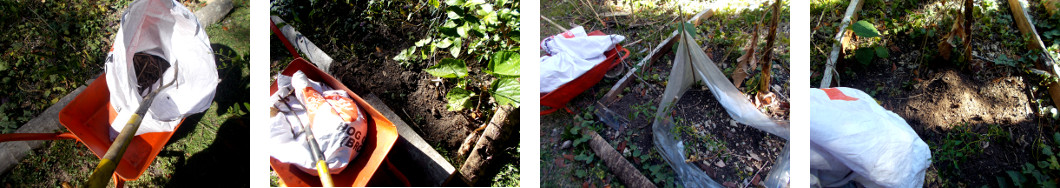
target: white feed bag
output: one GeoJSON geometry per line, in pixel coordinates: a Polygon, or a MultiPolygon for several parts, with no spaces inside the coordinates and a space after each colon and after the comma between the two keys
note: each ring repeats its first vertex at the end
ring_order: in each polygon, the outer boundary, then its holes
{"type": "Polygon", "coordinates": [[[620,35],[588,36],[583,27],[579,26],[560,34],[546,38],[541,43],[541,48],[545,51],[547,56],[541,57],[540,72],[541,77],[540,81],[541,93],[546,93],[551,92],[564,84],[575,79],[591,69],[608,58],[603,53],[612,49],[617,44],[626,38],[620,35]]]}
{"type": "Polygon", "coordinates": [[[293,164],[304,172],[313,175],[318,175],[316,169],[316,161],[312,160],[311,150],[302,125],[309,126],[324,155],[330,173],[335,174],[340,173],[359,152],[363,146],[367,135],[367,121],[361,108],[342,90],[332,90],[326,85],[308,79],[303,72],[299,71],[290,76],[278,76],[277,85],[281,89],[273,95],[284,95],[283,91],[294,91],[288,96],[276,96],[281,100],[272,105],[280,112],[270,118],[270,155],[281,162],[293,164]]]}
{"type": "Polygon", "coordinates": [[[927,169],[931,163],[931,156],[929,148],[906,122],[896,114],[881,107],[871,96],[857,89],[841,88],[811,89],[811,136],[811,170],[820,180],[824,186],[839,186],[853,180],[867,187],[922,187],[927,169]]]}
{"type": "Polygon", "coordinates": [[[174,68],[179,66],[179,73],[176,77],[176,84],[158,94],[135,135],[153,132],[171,132],[184,117],[207,110],[213,99],[218,81],[218,76],[209,38],[193,13],[176,1],[170,0],[138,0],[131,3],[121,18],[121,24],[105,65],[106,79],[110,96],[110,103],[118,114],[112,124],[111,140],[124,127],[128,119],[140,105],[145,95],[137,92],[137,80],[133,63],[134,53],[142,52],[164,58],[171,66],[159,77],[159,81],[154,84],[154,88],[173,81],[174,68]]]}

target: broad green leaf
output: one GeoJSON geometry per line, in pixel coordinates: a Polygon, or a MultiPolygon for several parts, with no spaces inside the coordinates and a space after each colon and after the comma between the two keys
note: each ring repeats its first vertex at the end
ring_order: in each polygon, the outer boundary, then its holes
{"type": "Polygon", "coordinates": [[[428,38],[423,39],[415,43],[415,46],[420,47],[421,47],[432,42],[432,37],[428,37],[428,38]]]}
{"type": "Polygon", "coordinates": [[[1012,180],[1014,185],[1022,185],[1026,180],[1022,175],[1015,171],[1013,171],[1009,170],[1011,171],[1006,171],[1006,172],[1012,180]]]}
{"type": "Polygon", "coordinates": [[[520,76],[520,56],[519,52],[513,51],[502,51],[493,55],[488,66],[488,70],[494,74],[508,76],[520,76]]]}
{"type": "Polygon", "coordinates": [[[477,5],[485,3],[485,1],[483,0],[467,0],[463,5],[463,6],[468,7],[477,5]]]}
{"type": "Polygon", "coordinates": [[[463,9],[459,7],[455,6],[449,6],[451,7],[447,7],[446,10],[447,15],[450,20],[458,20],[464,17],[464,13],[465,13],[463,9]]]}
{"type": "Polygon", "coordinates": [[[692,24],[687,22],[683,22],[674,25],[674,30],[677,31],[681,32],[683,28],[683,32],[686,32],[693,37],[695,37],[697,33],[696,30],[695,26],[692,24]]]}
{"type": "Polygon", "coordinates": [[[999,54],[999,55],[995,60],[994,62],[997,64],[1002,65],[1013,67],[1016,67],[1016,61],[1008,57],[1004,54],[999,54]]]}
{"type": "Polygon", "coordinates": [[[686,33],[687,31],[691,36],[695,37],[697,33],[696,31],[696,27],[692,24],[687,22],[683,22],[683,27],[686,33]]]}
{"type": "Polygon", "coordinates": [[[1055,132],[1053,136],[1054,142],[1058,144],[1059,146],[1060,144],[1060,132],[1055,132]]]}
{"type": "Polygon", "coordinates": [[[463,40],[461,38],[457,38],[453,41],[453,45],[450,48],[450,52],[453,57],[459,57],[463,44],[463,40]]]}
{"type": "Polygon", "coordinates": [[[1050,166],[1049,164],[1049,168],[1054,169],[1060,168],[1060,162],[1058,162],[1056,156],[1050,156],[1049,161],[1048,159],[1050,166]]]}
{"type": "Polygon", "coordinates": [[[872,58],[873,59],[875,55],[875,51],[871,48],[860,48],[855,51],[855,55],[860,64],[867,65],[872,62],[872,58]]]}
{"type": "Polygon", "coordinates": [[[458,35],[462,38],[466,37],[468,33],[468,32],[471,28],[472,27],[468,25],[470,24],[464,24],[456,29],[458,35]]]}
{"type": "Polygon", "coordinates": [[[491,93],[495,101],[500,105],[510,105],[518,109],[520,102],[520,86],[518,78],[501,78],[494,81],[491,85],[491,93]]]}
{"type": "Polygon", "coordinates": [[[446,99],[448,103],[447,107],[449,111],[459,111],[470,106],[470,102],[471,102],[470,98],[475,94],[462,88],[454,87],[446,94],[446,99]]]}
{"type": "Polygon", "coordinates": [[[416,47],[411,47],[409,48],[404,50],[400,52],[396,56],[392,58],[395,61],[404,61],[413,60],[411,59],[416,56],[413,55],[415,55],[416,47]]]}
{"type": "Polygon", "coordinates": [[[875,49],[876,55],[881,58],[889,58],[889,50],[882,46],[876,46],[875,49]]]}
{"type": "Polygon", "coordinates": [[[1051,147],[1048,146],[1044,144],[1039,144],[1040,147],[1042,147],[1042,153],[1049,156],[1053,155],[1053,151],[1052,151],[1051,147]]]}
{"type": "Polygon", "coordinates": [[[855,23],[851,26],[853,31],[857,36],[869,38],[874,37],[880,36],[880,32],[878,31],[874,25],[864,20],[862,20],[855,23]]]}
{"type": "Polygon", "coordinates": [[[461,78],[465,77],[468,73],[467,66],[463,60],[448,58],[446,58],[441,60],[438,64],[427,68],[425,71],[432,75],[444,78],[461,78]]]}
{"type": "Polygon", "coordinates": [[[453,43],[451,39],[449,38],[444,38],[446,39],[439,40],[434,43],[437,48],[449,48],[452,44],[453,43]]]}

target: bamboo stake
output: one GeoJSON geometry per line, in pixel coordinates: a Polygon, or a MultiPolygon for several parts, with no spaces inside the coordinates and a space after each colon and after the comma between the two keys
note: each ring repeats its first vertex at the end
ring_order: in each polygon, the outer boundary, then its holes
{"type": "Polygon", "coordinates": [[[764,53],[761,66],[762,76],[760,80],[759,90],[758,92],[760,96],[763,93],[769,93],[769,87],[771,79],[772,55],[773,54],[772,49],[774,46],[776,36],[776,32],[779,19],[779,0],[775,0],[773,7],[773,12],[769,34],[767,37],[767,46],[761,51],[764,53]]]}
{"type": "MultiPolygon", "coordinates": [[[[1028,49],[1036,50],[1034,49],[1045,51],[1046,49],[1044,44],[1039,36],[1030,19],[1028,14],[1024,8],[1027,2],[1018,0],[1008,0],[1009,6],[1012,12],[1013,17],[1017,23],[1018,28],[1023,34],[1025,36],[1030,38],[1030,43],[1028,43],[1028,49]]],[[[1049,54],[1043,52],[1039,58],[1044,59],[1036,64],[1037,68],[1047,71],[1054,77],[1060,75],[1060,68],[1049,54]]],[[[1054,82],[1048,85],[1048,90],[1050,95],[1053,100],[1055,106],[1060,106],[1060,83],[1054,82]]]]}
{"type": "Polygon", "coordinates": [[[826,66],[823,79],[821,81],[819,88],[826,88],[831,87],[831,83],[833,75],[835,65],[839,55],[839,53],[842,48],[842,43],[845,43],[844,38],[848,33],[846,29],[850,24],[852,20],[856,20],[856,12],[860,10],[865,0],[852,0],[846,11],[843,19],[841,22],[840,27],[836,30],[839,31],[834,39],[831,52],[828,60],[826,66]]]}
{"type": "MultiPolygon", "coordinates": [[[[673,45],[677,40],[675,40],[679,35],[678,31],[673,31],[671,35],[652,50],[645,58],[640,61],[633,67],[614,85],[611,88],[600,101],[607,105],[617,100],[617,96],[621,93],[623,89],[629,85],[631,80],[630,78],[635,76],[635,73],[640,69],[650,67],[652,62],[662,56],[670,52],[673,45]]],[[[713,6],[712,6],[705,9],[687,21],[698,26],[701,20],[706,19],[712,16],[714,12],[713,6]]]]}

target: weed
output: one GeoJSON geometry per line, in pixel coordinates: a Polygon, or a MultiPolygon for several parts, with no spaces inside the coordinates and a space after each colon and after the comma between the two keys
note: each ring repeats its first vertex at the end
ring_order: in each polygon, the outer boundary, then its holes
{"type": "Polygon", "coordinates": [[[520,172],[519,167],[519,163],[520,147],[516,146],[513,150],[508,151],[509,155],[513,156],[511,163],[505,164],[502,166],[500,172],[495,176],[493,180],[492,187],[519,187],[520,172]]]}
{"type": "Polygon", "coordinates": [[[629,116],[628,114],[628,119],[632,121],[639,118],[643,115],[647,119],[650,121],[654,118],[657,107],[654,105],[649,101],[643,104],[635,104],[630,107],[631,110],[629,116]]]}
{"type": "Polygon", "coordinates": [[[997,125],[989,125],[987,133],[983,134],[977,133],[971,130],[972,127],[966,123],[953,125],[950,133],[946,134],[940,144],[931,144],[932,156],[932,162],[941,167],[949,167],[948,170],[942,170],[948,168],[941,168],[939,171],[940,177],[945,176],[956,176],[960,173],[961,169],[959,165],[969,157],[979,155],[982,151],[981,147],[988,142],[992,140],[1008,140],[1002,138],[1009,138],[1010,134],[997,125]]]}
{"type": "MultiPolygon", "coordinates": [[[[997,176],[996,178],[1000,187],[1006,187],[1013,185],[1016,187],[1057,187],[1057,181],[1056,177],[1060,177],[1060,163],[1058,163],[1058,153],[1054,153],[1054,149],[1060,149],[1056,147],[1048,145],[1044,142],[1038,144],[1041,151],[1042,160],[1034,164],[1029,162],[1020,167],[1020,171],[1006,171],[1007,177],[997,176]]],[[[1060,133],[1054,133],[1052,136],[1052,142],[1060,147],[1060,133]]]]}

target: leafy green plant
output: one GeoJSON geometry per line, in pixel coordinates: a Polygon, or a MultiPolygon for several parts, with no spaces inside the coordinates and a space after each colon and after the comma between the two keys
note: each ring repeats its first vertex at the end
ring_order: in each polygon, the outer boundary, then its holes
{"type": "MultiPolygon", "coordinates": [[[[1019,171],[1015,171],[1011,170],[1006,172],[1007,177],[998,176],[996,178],[1000,187],[1007,187],[1011,186],[1018,187],[1057,187],[1057,177],[1060,177],[1060,164],[1057,159],[1060,154],[1053,151],[1060,148],[1048,145],[1045,142],[1037,144],[1041,150],[1041,160],[1036,163],[1026,163],[1021,167],[1019,171]]],[[[1060,147],[1060,133],[1054,133],[1052,136],[1052,142],[1060,147]]]]}
{"type": "Polygon", "coordinates": [[[411,62],[432,57],[438,53],[446,53],[455,59],[465,55],[470,55],[474,58],[480,60],[487,58],[485,55],[500,51],[509,50],[519,45],[519,2],[515,1],[511,2],[500,0],[493,2],[486,2],[482,0],[447,0],[444,6],[434,1],[429,2],[432,6],[444,10],[448,19],[429,36],[419,41],[415,45],[403,51],[392,59],[401,62],[411,62]]]}
{"type": "Polygon", "coordinates": [[[873,59],[877,57],[882,58],[890,58],[889,51],[881,41],[879,38],[881,34],[872,23],[864,20],[860,20],[850,26],[854,33],[856,35],[863,38],[869,38],[871,41],[858,47],[855,51],[855,57],[861,64],[866,65],[872,62],[873,59]]]}
{"type": "Polygon", "coordinates": [[[508,151],[509,155],[514,156],[512,162],[503,165],[500,171],[493,179],[492,187],[519,187],[520,172],[519,167],[519,163],[520,147],[516,146],[513,150],[508,151]]]}
{"type": "Polygon", "coordinates": [[[438,1],[428,2],[431,6],[445,11],[448,19],[433,33],[396,55],[393,59],[406,65],[421,61],[428,61],[437,56],[447,56],[425,70],[428,74],[447,79],[456,80],[446,95],[447,109],[451,111],[460,111],[470,107],[475,98],[488,96],[480,93],[486,92],[497,106],[511,105],[515,107],[519,106],[519,81],[520,63],[518,49],[519,19],[518,2],[508,2],[503,0],[492,2],[486,2],[482,0],[447,0],[444,6],[438,1]],[[485,71],[469,71],[469,69],[481,69],[485,71]]]}
{"type": "Polygon", "coordinates": [[[992,140],[997,141],[1006,140],[1010,137],[1009,133],[997,125],[988,125],[988,131],[984,134],[974,132],[969,124],[965,123],[961,123],[952,126],[951,132],[946,134],[941,142],[937,144],[929,144],[932,151],[932,163],[937,166],[942,167],[939,171],[940,176],[956,176],[960,171],[960,164],[964,162],[968,157],[979,155],[982,151],[983,144],[992,140]]]}
{"type": "Polygon", "coordinates": [[[593,107],[590,107],[582,113],[575,116],[575,124],[571,126],[566,135],[566,138],[573,139],[572,146],[576,148],[583,143],[585,143],[592,139],[591,135],[586,134],[582,134],[582,130],[598,131],[601,127],[597,122],[593,120],[593,107]]]}
{"type": "Polygon", "coordinates": [[[648,154],[650,159],[660,159],[659,163],[650,165],[645,164],[639,166],[641,171],[645,174],[651,178],[652,182],[663,187],[676,187],[681,186],[676,183],[676,176],[672,169],[670,169],[666,162],[661,160],[661,156],[652,148],[648,154]]]}

